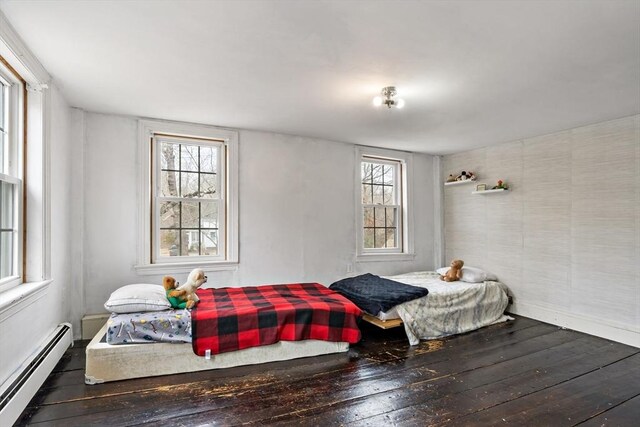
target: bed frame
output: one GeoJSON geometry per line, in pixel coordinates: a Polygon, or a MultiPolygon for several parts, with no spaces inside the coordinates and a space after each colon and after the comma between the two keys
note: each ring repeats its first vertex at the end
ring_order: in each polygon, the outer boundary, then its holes
{"type": "Polygon", "coordinates": [[[104,340],[107,329],[106,323],[86,348],[85,384],[95,384],[119,380],[209,370],[279,361],[344,352],[348,351],[349,343],[314,340],[296,341],[283,341],[270,345],[250,348],[237,351],[213,355],[209,358],[196,356],[193,352],[191,343],[178,344],[174,343],[155,343],[111,345],[104,340]],[[180,361],[180,363],[169,363],[172,361],[180,361]]]}
{"type": "Polygon", "coordinates": [[[385,329],[389,329],[398,327],[403,325],[403,320],[399,319],[382,320],[378,318],[365,313],[363,316],[363,320],[380,328],[385,329]]]}

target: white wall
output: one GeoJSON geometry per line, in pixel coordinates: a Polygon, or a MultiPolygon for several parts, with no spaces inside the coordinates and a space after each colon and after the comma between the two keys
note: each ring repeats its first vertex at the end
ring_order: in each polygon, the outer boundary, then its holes
{"type": "Polygon", "coordinates": [[[507,193],[491,195],[470,195],[473,184],[445,187],[445,259],[461,258],[468,264],[482,267],[497,274],[515,295],[514,312],[640,346],[640,116],[633,116],[543,136],[446,156],[443,169],[445,175],[471,169],[480,177],[479,181],[494,185],[497,179],[506,180],[513,189],[507,193]]]}
{"type": "MultiPolygon", "coordinates": [[[[208,273],[210,287],[312,281],[328,284],[347,275],[347,264],[355,261],[355,147],[349,144],[285,135],[241,130],[239,137],[240,264],[237,271],[208,273]]],[[[132,267],[136,264],[137,224],[137,122],[136,118],[90,113],[84,113],[84,180],[84,268],[83,279],[87,314],[104,312],[103,304],[113,290],[128,283],[141,282],[160,283],[160,276],[138,276],[132,267]]],[[[386,274],[433,268],[433,162],[431,156],[415,155],[414,163],[415,260],[408,262],[384,262],[355,265],[355,272],[370,272],[386,274]]],[[[187,278],[176,275],[181,282],[187,278]]]]}
{"type": "MultiPolygon", "coordinates": [[[[72,231],[76,226],[72,221],[72,213],[77,207],[75,200],[76,195],[72,192],[73,150],[71,132],[71,109],[56,87],[52,85],[51,96],[50,142],[49,146],[50,154],[51,252],[51,278],[55,281],[49,291],[50,295],[48,301],[56,310],[56,324],[70,320],[72,307],[80,302],[77,298],[77,288],[74,290],[71,273],[73,264],[72,251],[73,246],[72,231]]],[[[76,321],[74,325],[74,333],[79,332],[79,325],[76,321]]]]}
{"type": "MultiPolygon", "coordinates": [[[[50,169],[51,187],[50,207],[51,241],[51,276],[54,282],[43,292],[38,292],[22,299],[8,307],[0,311],[0,343],[0,386],[13,373],[19,369],[21,365],[39,346],[58,324],[69,320],[71,288],[70,275],[72,261],[71,254],[71,229],[70,212],[73,208],[73,197],[70,191],[71,163],[70,108],[56,87],[52,85],[48,99],[50,111],[49,122],[49,147],[51,155],[50,169]]],[[[31,258],[43,263],[39,248],[28,249],[31,258]]],[[[42,207],[33,203],[26,207],[34,212],[42,207]]],[[[34,101],[40,97],[40,93],[31,93],[30,99],[34,101]]],[[[6,292],[8,294],[19,291],[18,287],[6,292]]],[[[35,174],[31,174],[27,178],[35,180],[35,174]]],[[[35,277],[31,280],[42,280],[35,277]]],[[[33,181],[31,185],[39,185],[33,181]]],[[[38,241],[39,246],[44,242],[38,241]]]]}

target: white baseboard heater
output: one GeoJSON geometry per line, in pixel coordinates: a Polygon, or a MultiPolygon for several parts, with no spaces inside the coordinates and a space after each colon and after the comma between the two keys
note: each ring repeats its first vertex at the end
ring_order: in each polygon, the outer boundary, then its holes
{"type": "Polygon", "coordinates": [[[70,323],[65,323],[58,326],[34,355],[23,364],[21,369],[6,381],[7,387],[0,393],[0,427],[10,426],[15,422],[51,372],[67,349],[73,345],[73,337],[70,323]]]}

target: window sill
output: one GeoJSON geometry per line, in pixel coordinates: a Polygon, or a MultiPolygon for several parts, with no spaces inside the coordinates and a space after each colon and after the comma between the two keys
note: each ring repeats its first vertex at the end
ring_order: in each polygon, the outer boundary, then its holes
{"type": "Polygon", "coordinates": [[[356,257],[356,262],[360,263],[369,262],[384,262],[389,261],[393,262],[400,261],[412,261],[415,259],[416,255],[412,253],[394,253],[390,254],[361,254],[356,257]]]}
{"type": "Polygon", "coordinates": [[[27,306],[44,296],[52,280],[45,280],[45,281],[25,283],[15,286],[0,293],[0,320],[11,315],[13,313],[6,313],[9,311],[16,311],[24,309],[27,306]]]}
{"type": "Polygon", "coordinates": [[[201,268],[207,272],[214,271],[237,271],[239,263],[237,262],[196,262],[178,263],[169,263],[147,264],[135,265],[134,268],[139,275],[154,275],[165,274],[188,273],[195,268],[201,268]]]}

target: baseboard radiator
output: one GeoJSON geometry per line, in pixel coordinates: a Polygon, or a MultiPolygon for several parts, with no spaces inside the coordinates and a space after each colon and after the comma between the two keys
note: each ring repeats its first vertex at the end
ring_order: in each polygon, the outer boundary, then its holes
{"type": "Polygon", "coordinates": [[[58,326],[34,355],[22,365],[21,369],[6,381],[7,386],[0,395],[0,427],[11,426],[17,419],[57,364],[66,350],[73,345],[73,336],[70,324],[65,323],[58,326]]]}

